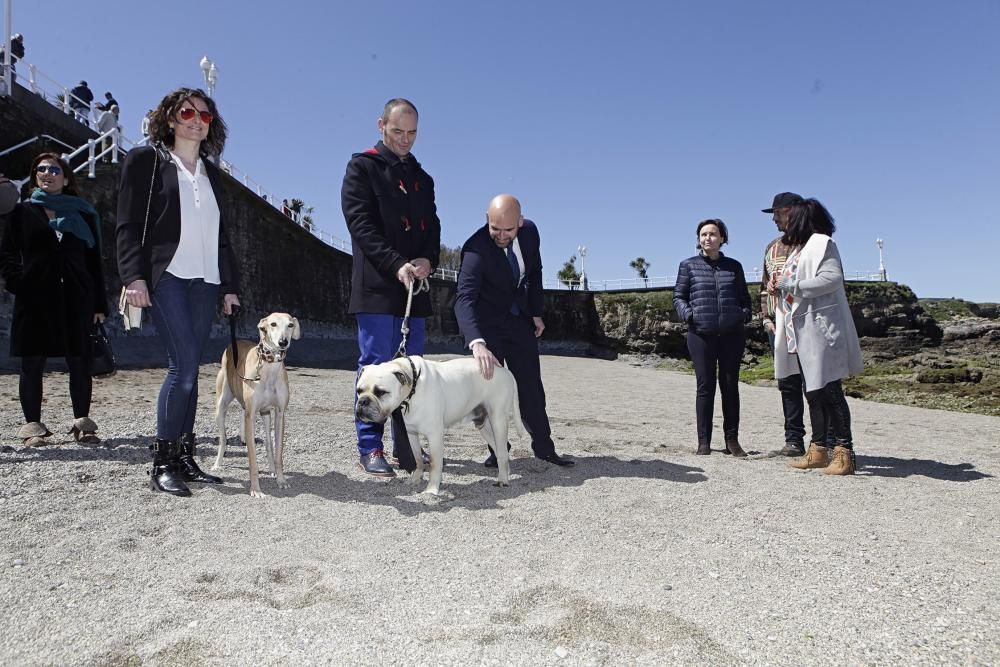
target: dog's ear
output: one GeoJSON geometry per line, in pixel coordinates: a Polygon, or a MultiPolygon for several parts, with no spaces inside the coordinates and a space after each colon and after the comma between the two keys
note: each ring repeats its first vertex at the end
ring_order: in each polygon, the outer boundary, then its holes
{"type": "Polygon", "coordinates": [[[411,379],[407,374],[402,371],[394,371],[393,375],[395,376],[402,386],[409,386],[411,383],[411,379]]]}
{"type": "Polygon", "coordinates": [[[293,328],[291,338],[296,340],[300,339],[301,335],[300,324],[296,317],[292,317],[293,328]]]}
{"type": "Polygon", "coordinates": [[[263,317],[265,318],[260,319],[257,327],[261,335],[266,335],[267,329],[268,317],[263,317]]]}

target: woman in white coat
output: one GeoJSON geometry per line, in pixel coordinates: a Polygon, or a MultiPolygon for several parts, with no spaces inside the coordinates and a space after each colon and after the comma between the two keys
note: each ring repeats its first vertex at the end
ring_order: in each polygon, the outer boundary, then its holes
{"type": "Polygon", "coordinates": [[[860,373],[864,367],[856,329],[846,295],[841,257],[831,236],[835,229],[833,218],[818,200],[808,199],[793,207],[783,241],[794,248],[786,262],[777,284],[780,295],[776,316],[776,330],[774,355],[775,375],[779,379],[801,373],[810,415],[812,437],[806,455],[791,462],[790,466],[800,469],[822,468],[825,474],[850,475],[855,471],[850,411],[843,390],[841,379],[860,373]]]}

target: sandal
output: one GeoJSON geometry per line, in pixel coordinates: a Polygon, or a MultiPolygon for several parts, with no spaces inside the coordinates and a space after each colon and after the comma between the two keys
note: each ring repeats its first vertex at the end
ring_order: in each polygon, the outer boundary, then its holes
{"type": "Polygon", "coordinates": [[[78,443],[95,445],[100,444],[101,440],[96,434],[97,426],[95,422],[88,417],[82,417],[74,420],[72,428],[68,431],[78,443]]]}
{"type": "Polygon", "coordinates": [[[34,447],[49,444],[46,438],[52,435],[43,422],[30,422],[20,427],[16,433],[17,437],[21,438],[23,446],[28,447],[34,447]]]}

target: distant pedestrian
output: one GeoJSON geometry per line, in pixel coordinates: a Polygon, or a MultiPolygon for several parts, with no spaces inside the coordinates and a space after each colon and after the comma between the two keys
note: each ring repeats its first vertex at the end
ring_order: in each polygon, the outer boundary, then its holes
{"type": "Polygon", "coordinates": [[[144,143],[148,143],[149,139],[150,131],[150,124],[153,111],[154,110],[150,109],[144,115],[141,122],[141,136],[144,143]]]}
{"type": "Polygon", "coordinates": [[[78,121],[89,125],[91,107],[94,97],[85,80],[81,80],[79,84],[70,91],[69,105],[74,112],[74,115],[78,121]]]}
{"type": "Polygon", "coordinates": [[[779,293],[774,354],[775,377],[780,380],[795,374],[801,374],[809,409],[812,433],[811,441],[806,455],[789,463],[797,469],[823,468],[826,475],[853,475],[855,470],[850,411],[842,388],[842,379],[863,371],[863,359],[853,318],[847,299],[841,259],[836,245],[831,236],[835,230],[834,220],[820,202],[813,198],[792,205],[782,242],[792,247],[776,284],[779,293]]]}
{"type": "Polygon", "coordinates": [[[289,203],[287,199],[283,199],[282,202],[281,210],[284,215],[291,218],[291,209],[289,203]]]}
{"type": "MultiPolygon", "coordinates": [[[[118,128],[118,117],[119,109],[117,105],[113,105],[107,110],[102,112],[97,123],[97,131],[102,135],[115,129],[118,128]]],[[[111,136],[102,138],[101,147],[101,153],[104,154],[113,144],[111,136]]],[[[107,162],[112,162],[112,155],[109,153],[102,156],[102,161],[107,162]]]]}
{"type": "Polygon", "coordinates": [[[696,414],[698,445],[696,453],[702,455],[711,454],[714,404],[717,378],[722,397],[723,427],[726,453],[738,458],[747,456],[738,440],[740,415],[739,370],[745,346],[745,323],[751,319],[752,306],[743,268],[739,262],[722,254],[721,246],[728,242],[728,229],[720,219],[708,219],[699,223],[696,230],[700,255],[683,260],[679,266],[673,300],[678,317],[688,325],[687,345],[696,373],[696,414]]]}
{"type": "MultiPolygon", "coordinates": [[[[16,63],[20,58],[24,58],[25,54],[23,35],[18,32],[11,37],[11,82],[15,82],[16,63]]],[[[0,48],[0,74],[2,74],[2,69],[5,62],[5,52],[3,48],[0,48]]]]}
{"type": "Polygon", "coordinates": [[[96,105],[97,110],[102,111],[110,110],[111,106],[115,106],[119,104],[113,96],[111,92],[106,92],[104,95],[105,99],[105,103],[100,103],[96,105]]]}

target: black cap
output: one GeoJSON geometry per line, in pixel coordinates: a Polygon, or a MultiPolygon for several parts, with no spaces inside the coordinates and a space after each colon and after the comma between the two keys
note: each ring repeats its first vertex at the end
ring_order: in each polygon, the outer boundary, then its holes
{"type": "Polygon", "coordinates": [[[771,208],[762,209],[762,212],[767,213],[773,213],[775,209],[782,208],[802,203],[803,199],[800,195],[790,192],[783,192],[774,196],[771,208]]]}

